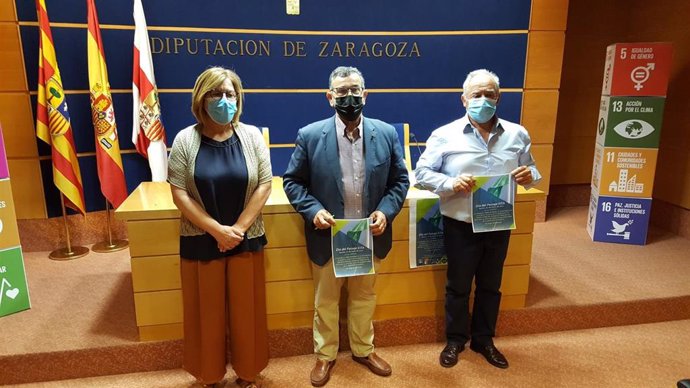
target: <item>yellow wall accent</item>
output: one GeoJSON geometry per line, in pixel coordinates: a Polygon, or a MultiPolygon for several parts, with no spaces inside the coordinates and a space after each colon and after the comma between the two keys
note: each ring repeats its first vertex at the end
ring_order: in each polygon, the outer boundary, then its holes
{"type": "Polygon", "coordinates": [[[548,194],[550,182],[553,150],[553,144],[537,144],[532,146],[532,153],[535,160],[537,167],[542,175],[542,181],[535,187],[538,189],[543,191],[548,194]]]}
{"type": "Polygon", "coordinates": [[[534,31],[529,34],[526,75],[525,80],[525,89],[555,89],[559,88],[565,40],[565,33],[561,31],[534,31]]]}
{"type": "Polygon", "coordinates": [[[548,195],[551,172],[553,144],[554,142],[564,48],[569,0],[533,0],[531,12],[522,107],[521,124],[527,128],[532,139],[532,151],[543,178],[542,182],[536,187],[548,195]]]}
{"type": "Polygon", "coordinates": [[[36,143],[36,137],[34,123],[32,119],[32,110],[28,93],[16,93],[9,92],[5,93],[0,93],[0,122],[2,125],[5,144],[8,159],[17,158],[37,158],[38,154],[36,143]]]}
{"type": "Polygon", "coordinates": [[[568,0],[532,0],[532,5],[530,25],[530,30],[555,30],[562,31],[566,29],[568,9],[568,0]]]}
{"type": "Polygon", "coordinates": [[[527,90],[523,93],[522,112],[521,124],[526,127],[530,135],[533,144],[553,144],[555,133],[559,93],[557,89],[551,89],[543,90],[527,90]]]}
{"type": "Polygon", "coordinates": [[[14,0],[0,0],[0,22],[10,21],[14,22],[16,19],[14,4],[14,0]]]}
{"type": "Polygon", "coordinates": [[[3,58],[0,62],[0,91],[26,91],[26,80],[17,23],[0,22],[0,58],[3,58]]]}
{"type": "Polygon", "coordinates": [[[13,196],[15,199],[15,208],[18,219],[35,219],[46,218],[46,209],[39,161],[36,159],[9,159],[8,163],[12,185],[13,196]]]}

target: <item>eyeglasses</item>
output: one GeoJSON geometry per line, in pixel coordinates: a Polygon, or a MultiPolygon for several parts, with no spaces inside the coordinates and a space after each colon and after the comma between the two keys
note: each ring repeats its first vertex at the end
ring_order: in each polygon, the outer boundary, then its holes
{"type": "Polygon", "coordinates": [[[358,86],[353,86],[351,87],[343,87],[335,88],[331,89],[331,92],[337,97],[342,97],[347,96],[350,92],[353,96],[357,97],[361,96],[364,90],[362,87],[358,86]]]}
{"type": "Polygon", "coordinates": [[[212,90],[207,93],[207,98],[215,99],[219,99],[223,97],[224,94],[228,100],[237,100],[237,95],[234,91],[216,90],[212,90]]]}

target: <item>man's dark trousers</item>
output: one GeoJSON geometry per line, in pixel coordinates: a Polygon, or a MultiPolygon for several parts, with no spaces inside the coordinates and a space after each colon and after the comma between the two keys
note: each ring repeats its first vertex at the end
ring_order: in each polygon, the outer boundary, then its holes
{"type": "Polygon", "coordinates": [[[473,343],[480,346],[491,344],[495,331],[501,297],[500,288],[504,262],[506,257],[511,230],[490,232],[474,233],[470,223],[460,221],[444,216],[444,238],[448,261],[445,308],[446,314],[446,337],[448,343],[464,344],[471,338],[473,343]],[[470,335],[469,316],[469,299],[473,276],[476,283],[470,335]]]}

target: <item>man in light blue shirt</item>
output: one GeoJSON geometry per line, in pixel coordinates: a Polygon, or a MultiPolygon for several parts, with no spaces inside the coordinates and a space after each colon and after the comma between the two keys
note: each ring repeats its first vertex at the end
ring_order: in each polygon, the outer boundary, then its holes
{"type": "Polygon", "coordinates": [[[506,256],[511,230],[474,233],[472,227],[470,195],[475,184],[474,176],[496,175],[510,173],[518,184],[530,188],[542,179],[530,151],[531,141],[527,130],[522,126],[499,118],[495,113],[500,99],[499,78],[493,73],[483,68],[469,73],[463,85],[462,103],[468,112],[465,116],[433,131],[417,164],[415,172],[417,183],[441,196],[441,212],[444,217],[444,237],[448,261],[445,308],[447,345],[440,354],[440,364],[445,367],[453,367],[458,361],[458,354],[464,350],[466,342],[471,339],[470,348],[484,356],[490,364],[500,368],[507,368],[509,363],[493,343],[501,296],[500,290],[503,266],[506,256]],[[476,284],[471,326],[469,320],[469,298],[473,277],[476,284]]]}

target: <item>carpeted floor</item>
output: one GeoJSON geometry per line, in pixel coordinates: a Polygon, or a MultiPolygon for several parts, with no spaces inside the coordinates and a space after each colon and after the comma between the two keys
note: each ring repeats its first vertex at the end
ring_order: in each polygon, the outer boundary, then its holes
{"type": "MultiPolygon", "coordinates": [[[[658,230],[652,229],[646,246],[597,243],[591,241],[585,230],[587,207],[573,207],[551,210],[547,223],[535,224],[530,285],[526,308],[592,305],[603,305],[607,303],[681,297],[690,295],[690,240],[658,230]]],[[[14,335],[4,336],[0,344],[0,356],[6,355],[125,345],[137,340],[131,284],[128,250],[107,254],[91,253],[83,258],[66,262],[49,261],[46,252],[25,252],[25,263],[33,309],[1,318],[2,331],[14,335]]]]}
{"type": "MultiPolygon", "coordinates": [[[[690,320],[650,324],[497,338],[496,343],[512,363],[509,369],[501,370],[490,366],[481,356],[468,350],[462,353],[460,362],[454,368],[446,369],[438,365],[438,356],[443,344],[427,344],[382,348],[377,351],[390,362],[394,371],[392,376],[387,378],[377,377],[349,358],[349,353],[340,353],[328,388],[375,387],[411,388],[416,387],[527,387],[531,388],[636,387],[652,388],[675,387],[676,381],[690,376],[690,320]]],[[[16,387],[89,387],[168,388],[193,386],[193,379],[182,370],[175,370],[20,385],[16,387]]],[[[268,367],[262,375],[263,386],[285,388],[310,387],[308,376],[314,361],[313,355],[271,359],[268,367]]],[[[237,387],[233,382],[233,372],[229,370],[227,387],[237,387]]]]}
{"type": "Polygon", "coordinates": [[[585,228],[587,217],[587,207],[569,207],[550,210],[547,222],[535,224],[531,276],[526,307],[547,307],[598,304],[677,297],[690,295],[690,240],[669,233],[659,229],[650,228],[646,246],[592,242],[585,228]]]}
{"type": "MultiPolygon", "coordinates": [[[[650,230],[647,246],[592,243],[585,230],[587,208],[576,207],[551,210],[547,223],[535,224],[530,286],[526,309],[505,312],[499,320],[499,337],[496,341],[512,363],[508,371],[496,370],[471,351],[463,352],[461,364],[449,370],[441,368],[437,362],[442,343],[379,348],[379,352],[394,366],[394,376],[385,379],[374,376],[352,361],[347,353],[341,354],[329,387],[619,387],[673,387],[678,379],[690,377],[690,277],[690,240],[656,229],[650,230]],[[632,324],[658,321],[654,324],[547,333],[551,331],[632,324]]],[[[146,353],[148,369],[110,368],[108,373],[175,368],[179,363],[179,342],[139,344],[137,338],[131,287],[129,252],[125,250],[111,254],[90,253],[88,257],[68,262],[49,261],[46,252],[25,253],[25,261],[33,306],[31,310],[0,318],[0,377],[44,371],[37,380],[47,380],[61,371],[87,371],[63,374],[61,378],[102,374],[103,362],[116,367],[132,351],[146,353]]],[[[48,387],[183,387],[192,385],[192,379],[179,369],[164,371],[29,384],[48,387]]],[[[308,374],[314,360],[312,355],[272,359],[264,374],[267,387],[309,387],[308,374]]],[[[6,379],[5,382],[34,381],[27,379],[6,379]]]]}

